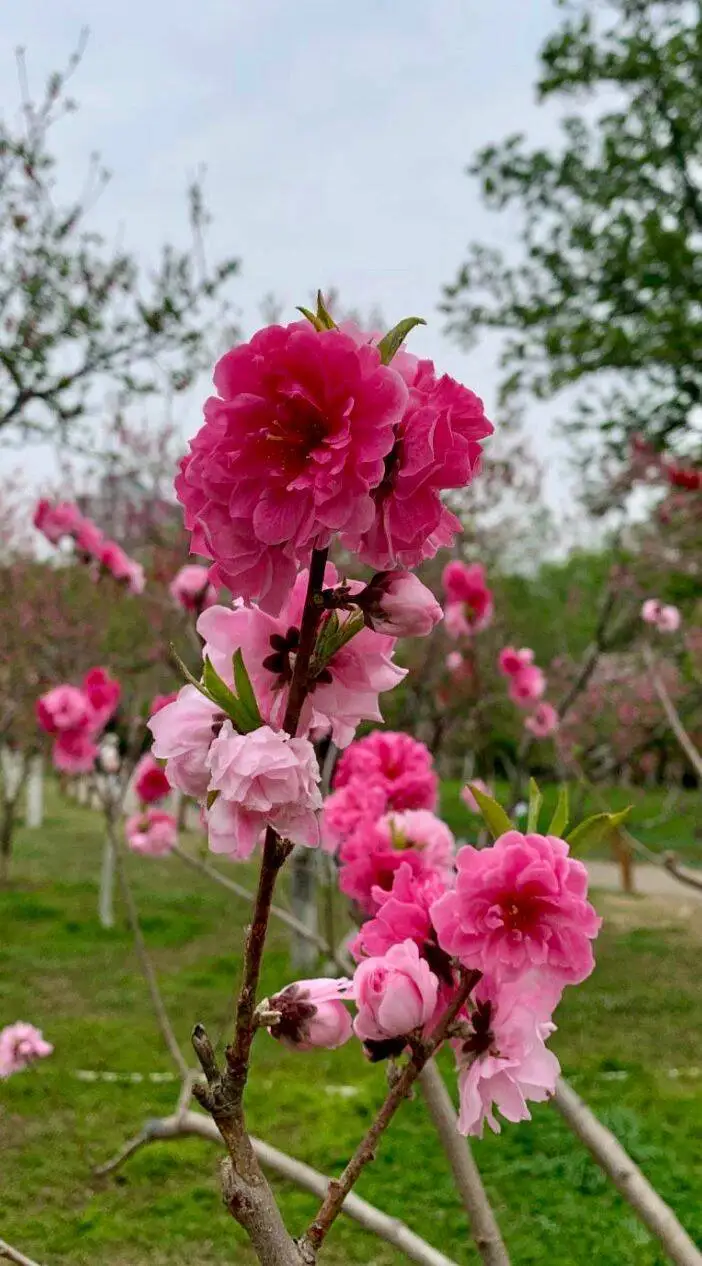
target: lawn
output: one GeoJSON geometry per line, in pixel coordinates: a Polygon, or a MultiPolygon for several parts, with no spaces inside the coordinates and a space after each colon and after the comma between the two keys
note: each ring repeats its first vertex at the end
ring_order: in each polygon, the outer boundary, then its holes
{"type": "MultiPolygon", "coordinates": [[[[134,1157],[117,1178],[96,1180],[91,1172],[149,1117],[173,1110],[176,1084],[129,1078],[169,1072],[124,924],[105,932],[97,926],[95,880],[99,867],[101,824],[91,812],[52,799],[45,827],[18,839],[13,888],[0,894],[0,1024],[21,1016],[40,1025],[56,1047],[54,1057],[0,1085],[0,1234],[47,1266],[201,1266],[253,1260],[237,1228],[219,1203],[216,1148],[196,1140],[156,1145],[134,1157]],[[118,1075],[117,1079],[82,1080],[80,1070],[118,1075]]],[[[702,1244],[702,1080],[696,1080],[702,1042],[699,972],[700,938],[684,896],[679,906],[611,896],[600,903],[608,918],[599,945],[597,971],[586,985],[568,992],[553,1043],[567,1075],[621,1140],[702,1244]]],[[[548,1262],[561,1266],[652,1266],[665,1260],[550,1106],[540,1105],[532,1121],[476,1144],[474,1149],[516,1266],[548,1262]]],[[[131,857],[130,867],[162,985],[183,1043],[197,1018],[218,1033],[230,1015],[246,906],[185,868],[176,858],[159,861],[131,857]]],[[[263,1033],[257,1041],[248,1115],[256,1133],[326,1172],[338,1172],[384,1094],[383,1071],[366,1064],[355,1044],[336,1052],[292,1056],[263,1033]]],[[[461,1264],[476,1261],[463,1216],[419,1098],[401,1111],[358,1191],[401,1217],[461,1264]]],[[[398,1266],[405,1259],[342,1218],[322,1257],[332,1265],[398,1266]]],[[[314,1199],[278,1184],[288,1225],[301,1230],[315,1209],[314,1199]]],[[[285,940],[278,931],[265,958],[266,989],[289,980],[285,940]]]]}

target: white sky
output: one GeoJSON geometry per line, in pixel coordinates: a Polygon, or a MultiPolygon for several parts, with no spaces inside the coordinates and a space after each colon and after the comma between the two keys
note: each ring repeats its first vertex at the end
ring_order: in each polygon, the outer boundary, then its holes
{"type": "MultiPolygon", "coordinates": [[[[551,0],[358,0],[353,5],[321,0],[109,0],[25,0],[4,7],[0,44],[0,106],[6,114],[17,105],[14,46],[26,45],[31,82],[37,89],[48,71],[63,65],[84,23],[91,28],[89,46],[72,86],[81,110],[61,123],[55,137],[65,189],[81,188],[89,152],[98,149],[114,178],[92,215],[92,224],[111,235],[121,232],[125,243],[147,261],[165,238],[185,239],[184,186],[202,163],[207,167],[206,194],[214,220],[208,239],[209,257],[235,253],[243,263],[233,291],[245,330],[257,326],[259,300],[271,290],[286,304],[286,316],[318,286],[337,286],[345,304],[365,311],[378,304],[390,323],[408,314],[424,315],[430,326],[412,336],[411,347],[466,382],[493,407],[495,382],[494,346],[467,354],[444,338],[438,306],[441,284],[452,279],[472,237],[509,245],[510,222],[485,212],[465,168],[476,147],[522,128],[536,141],[554,136],[555,116],[533,102],[537,48],[559,19],[551,0]]],[[[535,407],[527,424],[550,461],[549,494],[555,504],[563,497],[558,445],[549,434],[549,411],[535,407]]],[[[197,411],[182,422],[187,435],[199,426],[197,411]]],[[[33,464],[38,474],[47,470],[43,455],[33,464]]]]}

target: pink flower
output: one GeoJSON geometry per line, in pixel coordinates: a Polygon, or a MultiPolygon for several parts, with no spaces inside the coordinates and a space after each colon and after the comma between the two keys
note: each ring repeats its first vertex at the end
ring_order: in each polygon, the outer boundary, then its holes
{"type": "Polygon", "coordinates": [[[433,809],[437,803],[438,779],[432,767],[432,758],[427,746],[403,732],[376,730],[352,745],[338,761],[334,778],[334,789],[340,789],[355,780],[363,784],[378,783],[386,792],[387,808],[399,811],[407,809],[433,809]]]}
{"type": "Polygon", "coordinates": [[[325,798],[321,823],[323,847],[326,852],[334,853],[342,842],[363,825],[371,829],[387,808],[387,793],[385,787],[379,783],[366,784],[361,781],[354,780],[325,798]]]}
{"type": "Polygon", "coordinates": [[[394,875],[390,892],[377,887],[372,894],[377,907],[374,917],[365,921],[350,947],[351,952],[356,958],[383,955],[394,945],[406,940],[412,940],[426,957],[442,954],[433,937],[430,910],[432,905],[446,890],[446,881],[434,872],[416,876],[411,865],[400,858],[400,864],[394,875]]]}
{"type": "Polygon", "coordinates": [[[559,717],[555,708],[547,702],[542,701],[530,716],[525,719],[525,728],[538,738],[544,738],[549,736],[557,730],[559,725],[559,717]]]}
{"type": "Polygon", "coordinates": [[[475,1035],[465,1041],[455,1043],[459,1073],[460,1110],[458,1128],[462,1134],[482,1137],[485,1121],[496,1134],[502,1129],[494,1113],[495,1107],[510,1122],[532,1119],[526,1100],[541,1102],[553,1095],[560,1069],[556,1056],[544,1044],[555,1027],[551,1021],[549,1004],[554,999],[544,997],[537,984],[527,991],[522,983],[497,987],[483,978],[475,992],[476,1005],[471,1017],[475,1035]]]}
{"type": "Polygon", "coordinates": [[[134,851],[149,856],[163,856],[169,853],[177,842],[177,819],[169,813],[153,809],[147,809],[126,819],[125,834],[128,845],[134,851]]]}
{"type": "Polygon", "coordinates": [[[590,941],[597,935],[601,921],[587,899],[588,876],[582,863],[569,857],[568,843],[555,837],[520,833],[514,829],[500,836],[491,847],[480,850],[467,846],[459,850],[456,860],[458,875],[455,889],[439,899],[431,910],[440,946],[448,953],[457,956],[463,964],[501,980],[515,979],[534,969],[560,983],[578,983],[588,976],[595,965],[590,941]]]}
{"type": "Polygon", "coordinates": [[[196,687],[187,684],[178,694],[174,702],[167,704],[149,718],[147,724],[154,738],[152,753],[156,758],[166,760],[165,772],[170,785],[197,799],[204,799],[207,793],[210,777],[207,759],[211,743],[221,728],[224,716],[196,687]]]}
{"type": "Polygon", "coordinates": [[[342,842],[339,852],[340,866],[339,887],[367,913],[372,913],[377,909],[381,892],[391,890],[396,872],[404,861],[410,866],[415,876],[439,875],[446,883],[453,870],[454,852],[454,837],[446,825],[428,811],[419,810],[396,814],[387,814],[372,826],[365,822],[358,826],[353,834],[342,842]]]}
{"type": "MultiPolygon", "coordinates": [[[[240,649],[256,695],[262,717],[276,729],[282,725],[297,646],[308,575],[306,570],[299,575],[278,619],[255,607],[236,606],[232,609],[214,605],[199,618],[197,629],[206,642],[204,651],[223,678],[231,683],[233,651],[240,649]]],[[[298,730],[304,734],[311,728],[329,730],[336,746],[343,747],[350,743],[361,720],[382,720],[378,705],[378,693],[393,688],[407,673],[392,662],[394,640],[367,629],[362,629],[327,661],[314,683],[303,710],[298,730]]],[[[337,580],[336,570],[329,565],[325,572],[325,586],[333,586],[337,580]]],[[[348,612],[338,612],[342,627],[350,617],[348,612]]]]}
{"type": "Polygon", "coordinates": [[[151,717],[164,708],[175,701],[178,697],[178,692],[173,692],[165,695],[159,694],[155,695],[149,707],[149,716],[151,717]]]}
{"type": "Polygon", "coordinates": [[[91,723],[93,714],[91,704],[83,690],[66,683],[53,688],[38,699],[36,705],[36,712],[38,723],[45,732],[52,735],[68,731],[73,731],[88,727],[91,723]]]}
{"type": "Polygon", "coordinates": [[[6,1078],[15,1073],[23,1070],[36,1060],[50,1055],[55,1047],[44,1040],[42,1032],[30,1024],[20,1021],[7,1026],[0,1031],[0,1078],[6,1078]]]}
{"type": "Polygon", "coordinates": [[[195,564],[189,564],[181,567],[169,585],[169,591],[177,603],[187,611],[202,611],[217,602],[217,591],[209,580],[209,571],[206,567],[195,564]]]}
{"type": "Polygon", "coordinates": [[[473,632],[484,630],[493,618],[493,595],[487,585],[484,567],[480,564],[466,564],[460,560],[451,560],[444,569],[442,581],[447,600],[445,616],[447,632],[452,637],[468,636],[473,632]]]}
{"type": "Polygon", "coordinates": [[[440,491],[468,485],[479,468],[480,442],[494,430],[485,417],[481,400],[446,374],[437,380],[433,365],[429,360],[417,361],[406,355],[394,365],[410,387],[408,403],[399,423],[395,423],[394,441],[385,458],[383,477],[372,493],[375,511],[372,523],[363,527],[345,527],[341,542],[364,562],[379,569],[416,566],[422,560],[433,557],[439,548],[452,544],[455,532],[462,529],[460,521],[441,503],[440,491]]]}
{"type": "Polygon", "coordinates": [[[524,707],[541,698],[546,688],[546,680],[542,670],[533,665],[528,665],[521,668],[510,680],[509,691],[510,698],[519,706],[524,707]]]}
{"type": "Polygon", "coordinates": [[[681,613],[677,607],[670,605],[663,605],[658,599],[649,599],[643,603],[641,616],[644,621],[656,627],[660,633],[668,633],[677,631],[681,623],[681,613]]]}
{"type": "Polygon", "coordinates": [[[192,441],[176,482],[176,492],[185,510],[185,525],[194,532],[192,552],[215,558],[217,575],[235,595],[258,600],[266,611],[278,612],[293,582],[298,566],[307,564],[312,546],[327,544],[336,530],[358,535],[368,528],[375,512],[370,492],[381,483],[397,425],[407,401],[407,390],[398,372],[381,364],[378,350],[369,344],[357,347],[351,337],[337,330],[317,332],[307,321],[266,328],[225,355],[215,367],[214,380],[218,395],[205,403],[205,424],[192,441]]]}
{"type": "Polygon", "coordinates": [[[471,785],[477,787],[478,790],[489,796],[492,794],[490,789],[482,779],[478,778],[473,778],[470,783],[463,787],[459,795],[471,813],[480,814],[480,808],[471,790],[471,785]]]}
{"type": "Polygon", "coordinates": [[[45,535],[51,543],[57,544],[62,537],[76,532],[81,522],[81,514],[76,504],[69,502],[59,502],[53,505],[47,499],[40,499],[37,504],[33,518],[34,526],[45,535]]]}
{"type": "Polygon", "coordinates": [[[406,1037],[417,1029],[424,1029],[430,1022],[436,1009],[438,996],[438,981],[425,960],[421,958],[416,944],[411,939],[392,946],[383,956],[364,959],[357,968],[354,977],[357,1013],[353,1026],[355,1034],[363,1041],[380,1042],[395,1038],[406,1037]]]}
{"type": "Polygon", "coordinates": [[[64,731],[60,733],[54,743],[52,751],[52,761],[55,768],[62,772],[73,774],[86,773],[93,770],[98,754],[98,749],[89,732],[83,729],[64,731]]]}
{"type": "Polygon", "coordinates": [[[134,791],[142,804],[151,804],[167,796],[172,789],[164,770],[150,753],[145,753],[139,761],[134,770],[134,791]]]}
{"type": "Polygon", "coordinates": [[[402,570],[378,572],[358,597],[367,625],[376,631],[393,637],[427,636],[443,617],[442,609],[429,589],[412,573],[402,570]]]}
{"type": "Polygon", "coordinates": [[[115,542],[109,540],[104,542],[100,550],[99,559],[103,567],[112,574],[115,580],[125,582],[126,587],[131,594],[141,594],[145,587],[145,575],[142,565],[130,558],[122,548],[115,542]]]}
{"type": "Polygon", "coordinates": [[[96,732],[104,727],[116,711],[121,697],[121,685],[116,679],[112,678],[107,670],[101,667],[95,667],[88,672],[83,679],[82,689],[89,702],[93,712],[92,730],[96,732]]]}
{"type": "Polygon", "coordinates": [[[499,670],[504,676],[511,677],[517,676],[524,669],[532,665],[534,660],[534,652],[529,648],[516,649],[507,645],[500,653],[498,659],[499,670]]]}
{"type": "Polygon", "coordinates": [[[322,978],[295,982],[269,999],[270,1009],[280,1014],[280,1021],[268,1029],[271,1035],[291,1049],[306,1051],[316,1048],[336,1049],[348,1041],[352,1034],[352,1021],[344,1002],[354,997],[353,981],[344,978],[334,979],[322,978]]]}
{"type": "Polygon", "coordinates": [[[463,657],[459,651],[451,651],[446,657],[445,663],[448,671],[453,674],[457,673],[463,668],[464,662],[463,657]]]}
{"type": "Polygon", "coordinates": [[[318,812],[322,803],[318,784],[320,776],[314,749],[306,738],[294,738],[265,726],[245,735],[237,734],[229,721],[225,721],[208,754],[207,764],[211,774],[209,789],[221,793],[208,813],[208,823],[214,824],[210,839],[210,849],[240,859],[250,856],[264,828],[270,826],[291,842],[314,847],[320,843],[318,812]]]}
{"type": "Polygon", "coordinates": [[[75,533],[75,540],[76,548],[81,552],[93,558],[99,559],[104,542],[103,532],[89,519],[81,518],[75,533]]]}

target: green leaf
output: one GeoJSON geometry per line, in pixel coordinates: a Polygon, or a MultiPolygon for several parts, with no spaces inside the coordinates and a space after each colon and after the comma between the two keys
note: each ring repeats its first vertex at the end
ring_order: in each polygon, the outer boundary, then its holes
{"type": "Polygon", "coordinates": [[[623,810],[616,813],[601,812],[586,819],[575,828],[566,838],[572,850],[598,841],[623,824],[631,811],[631,805],[623,810]]]}
{"type": "Polygon", "coordinates": [[[469,783],[468,786],[474,797],[484,820],[494,839],[498,837],[507,831],[514,829],[513,825],[502,806],[496,801],[474,785],[469,783]]]}
{"type": "Polygon", "coordinates": [[[239,702],[244,709],[256,728],[262,726],[263,722],[255,695],[243,658],[242,652],[239,647],[233,657],[233,668],[235,687],[239,702]]]}
{"type": "Polygon", "coordinates": [[[543,797],[538,785],[534,779],[530,777],[529,784],[529,805],[527,823],[527,832],[534,832],[538,830],[539,813],[543,802],[543,797]]]}
{"type": "Polygon", "coordinates": [[[298,311],[309,321],[318,332],[326,328],[325,326],[315,314],[305,307],[298,305],[296,309],[298,311]]]}
{"type": "Polygon", "coordinates": [[[569,798],[567,785],[563,784],[560,788],[556,808],[548,828],[548,834],[553,836],[562,837],[567,827],[569,818],[569,798]]]}
{"type": "Polygon", "coordinates": [[[422,318],[414,317],[408,317],[401,321],[384,335],[377,345],[381,355],[382,364],[388,365],[391,361],[412,329],[419,325],[426,325],[426,321],[422,318]]]}
{"type": "Polygon", "coordinates": [[[319,323],[321,328],[330,330],[339,328],[326,307],[321,290],[317,291],[317,307],[316,318],[319,323]]]}
{"type": "Polygon", "coordinates": [[[234,693],[218,674],[208,657],[204,659],[203,683],[208,696],[232,721],[238,732],[244,734],[258,727],[251,723],[251,719],[234,693]]]}
{"type": "Polygon", "coordinates": [[[202,682],[195,678],[177,652],[173,643],[170,643],[170,649],[171,655],[180,671],[187,682],[197,688],[206,697],[210,697],[202,682]]]}

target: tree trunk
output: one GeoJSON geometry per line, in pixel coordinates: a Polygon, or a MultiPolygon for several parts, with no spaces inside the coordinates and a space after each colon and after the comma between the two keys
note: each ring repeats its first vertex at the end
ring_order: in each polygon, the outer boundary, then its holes
{"type": "Polygon", "coordinates": [[[41,755],[35,755],[30,758],[26,796],[25,817],[25,826],[30,829],[37,829],[42,826],[43,818],[43,761],[41,755]]]}
{"type": "Polygon", "coordinates": [[[7,886],[9,879],[10,860],[12,848],[12,841],[14,830],[16,801],[4,800],[3,806],[2,820],[0,824],[0,886],[7,886]]]}
{"type": "MultiPolygon", "coordinates": [[[[315,850],[301,847],[292,856],[290,867],[290,893],[292,914],[315,936],[318,932],[317,879],[317,858],[315,850]]],[[[291,968],[294,975],[302,975],[314,969],[319,956],[319,949],[312,940],[293,930],[290,935],[290,948],[291,968]]]]}
{"type": "Polygon", "coordinates": [[[114,927],[115,920],[114,911],[115,863],[115,846],[109,830],[104,843],[100,881],[98,909],[100,925],[107,930],[114,927]]]}

